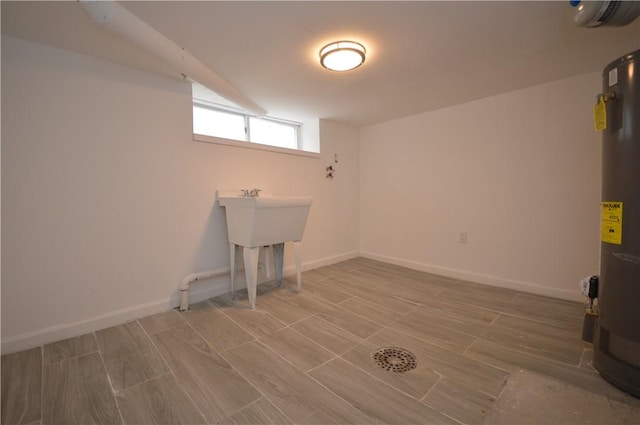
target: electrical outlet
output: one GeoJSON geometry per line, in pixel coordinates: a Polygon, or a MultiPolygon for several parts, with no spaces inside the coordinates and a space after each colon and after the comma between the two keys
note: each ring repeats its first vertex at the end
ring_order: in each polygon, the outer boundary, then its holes
{"type": "Polygon", "coordinates": [[[461,244],[467,244],[467,232],[460,232],[459,235],[458,242],[461,244]]]}

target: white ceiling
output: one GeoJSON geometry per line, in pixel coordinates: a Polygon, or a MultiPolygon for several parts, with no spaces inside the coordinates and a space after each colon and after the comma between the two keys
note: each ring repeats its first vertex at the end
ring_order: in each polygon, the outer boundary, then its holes
{"type": "MultiPolygon", "coordinates": [[[[570,21],[568,2],[398,2],[338,2],[224,2],[146,1],[122,3],[125,7],[176,43],[185,48],[273,116],[294,119],[320,118],[361,126],[432,110],[567,77],[600,70],[611,61],[640,47],[640,19],[627,27],[590,29],[574,27],[570,21]],[[341,39],[353,39],[365,45],[368,51],[365,65],[349,73],[336,73],[325,70],[318,64],[318,51],[324,44],[341,39]]],[[[2,2],[2,33],[167,74],[168,70],[155,58],[93,23],[77,2],[2,2]]]]}

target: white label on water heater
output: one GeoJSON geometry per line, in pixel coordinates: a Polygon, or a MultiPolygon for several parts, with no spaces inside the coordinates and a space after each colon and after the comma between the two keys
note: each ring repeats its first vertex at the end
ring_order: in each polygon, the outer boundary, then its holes
{"type": "Polygon", "coordinates": [[[610,87],[618,83],[618,77],[617,68],[614,68],[609,71],[608,79],[609,81],[609,87],[610,87]]]}

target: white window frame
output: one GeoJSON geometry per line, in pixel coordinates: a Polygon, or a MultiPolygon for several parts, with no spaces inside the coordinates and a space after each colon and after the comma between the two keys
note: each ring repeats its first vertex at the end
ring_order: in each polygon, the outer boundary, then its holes
{"type": "Polygon", "coordinates": [[[244,117],[245,135],[245,140],[230,139],[193,132],[193,140],[203,142],[254,149],[311,157],[319,157],[319,153],[307,151],[303,150],[301,123],[270,117],[258,117],[254,115],[248,114],[244,111],[193,98],[193,107],[198,107],[233,114],[244,117]],[[288,148],[254,142],[251,141],[250,118],[255,118],[280,124],[290,126],[295,130],[296,144],[296,149],[288,148]]]}

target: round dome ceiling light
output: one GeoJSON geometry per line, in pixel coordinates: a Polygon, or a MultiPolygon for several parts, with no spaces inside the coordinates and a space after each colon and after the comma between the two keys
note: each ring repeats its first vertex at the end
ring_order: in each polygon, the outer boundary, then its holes
{"type": "Polygon", "coordinates": [[[322,66],[330,70],[339,72],[348,71],[356,68],[363,64],[365,60],[366,49],[359,43],[351,41],[341,41],[331,43],[323,47],[320,51],[320,62],[322,66]]]}

